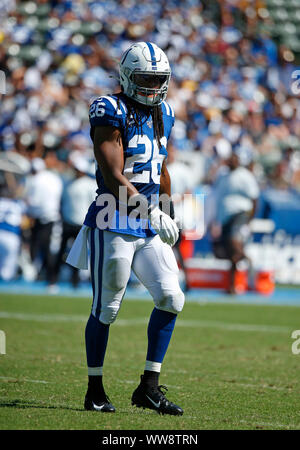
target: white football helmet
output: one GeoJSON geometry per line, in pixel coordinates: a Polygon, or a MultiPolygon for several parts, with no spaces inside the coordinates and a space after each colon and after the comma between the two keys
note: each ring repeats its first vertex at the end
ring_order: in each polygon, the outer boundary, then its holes
{"type": "Polygon", "coordinates": [[[123,53],[119,67],[120,81],[124,94],[138,102],[148,106],[160,105],[166,99],[171,74],[171,70],[167,56],[157,45],[149,42],[139,42],[134,44],[123,53]]]}

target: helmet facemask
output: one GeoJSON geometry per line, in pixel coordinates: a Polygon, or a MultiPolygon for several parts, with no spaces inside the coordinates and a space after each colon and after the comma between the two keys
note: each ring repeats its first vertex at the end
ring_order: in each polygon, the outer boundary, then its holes
{"type": "Polygon", "coordinates": [[[167,95],[169,81],[170,79],[170,72],[149,72],[135,71],[130,75],[130,80],[133,93],[133,97],[139,102],[148,106],[157,105],[161,104],[165,99],[167,95]]]}
{"type": "Polygon", "coordinates": [[[167,95],[171,72],[168,60],[164,52],[155,45],[150,43],[141,42],[131,46],[123,55],[120,65],[120,83],[124,93],[129,97],[138,102],[147,106],[153,106],[161,104],[165,100],[167,95]],[[152,53],[148,51],[151,48],[152,53]]]}

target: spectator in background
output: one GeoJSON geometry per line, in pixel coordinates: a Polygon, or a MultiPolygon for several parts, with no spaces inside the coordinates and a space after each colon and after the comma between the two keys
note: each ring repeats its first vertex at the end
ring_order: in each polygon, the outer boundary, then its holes
{"type": "MultiPolygon", "coordinates": [[[[182,206],[184,199],[184,194],[191,192],[195,186],[195,181],[194,183],[195,176],[193,176],[192,170],[185,164],[178,159],[178,151],[174,145],[172,141],[168,147],[167,167],[171,178],[171,192],[174,204],[174,211],[176,220],[184,227],[184,223],[186,219],[183,215],[184,211],[182,206]]],[[[182,240],[182,232],[184,231],[179,225],[179,237],[173,248],[176,259],[180,266],[184,274],[185,282],[184,291],[189,292],[189,287],[186,266],[181,250],[180,244],[182,240]]]]}
{"type": "Polygon", "coordinates": [[[16,199],[13,192],[6,187],[4,184],[0,186],[0,279],[2,280],[9,281],[14,279],[17,273],[19,256],[21,245],[21,230],[22,220],[26,210],[25,205],[20,199],[16,199]]]}
{"type": "Polygon", "coordinates": [[[54,226],[60,219],[60,206],[63,184],[60,176],[54,171],[58,164],[56,153],[52,150],[48,150],[44,159],[36,158],[32,160],[32,175],[28,178],[24,194],[28,209],[28,215],[35,220],[31,232],[30,249],[31,259],[38,269],[38,277],[42,277],[43,269],[45,272],[45,276],[47,283],[51,286],[54,281],[54,256],[51,247],[54,226]]]}
{"type": "Polygon", "coordinates": [[[255,212],[256,202],[259,195],[259,186],[252,172],[245,167],[241,167],[238,155],[234,151],[227,161],[229,171],[221,176],[217,183],[215,195],[216,201],[216,220],[211,229],[211,233],[214,240],[214,248],[216,257],[229,259],[231,263],[230,280],[229,293],[235,293],[234,281],[238,262],[244,259],[248,261],[249,265],[249,271],[251,274],[251,262],[244,251],[244,246],[249,236],[250,230],[248,225],[255,212]]]}
{"type": "MultiPolygon", "coordinates": [[[[70,165],[74,170],[74,176],[64,187],[61,202],[61,215],[63,224],[62,239],[56,261],[54,282],[58,281],[60,271],[61,267],[64,262],[68,244],[73,244],[69,241],[75,239],[80,230],[85,218],[85,212],[89,207],[95,198],[97,186],[95,181],[89,174],[89,161],[79,153],[79,150],[71,153],[69,160],[70,165]]],[[[71,265],[72,275],[71,280],[74,288],[78,287],[79,279],[79,270],[71,265]]]]}

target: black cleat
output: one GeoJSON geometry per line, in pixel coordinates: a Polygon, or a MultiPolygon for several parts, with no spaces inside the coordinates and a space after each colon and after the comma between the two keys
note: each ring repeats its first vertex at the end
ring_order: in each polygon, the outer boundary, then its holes
{"type": "Polygon", "coordinates": [[[113,413],[115,412],[115,408],[111,403],[109,398],[104,394],[104,395],[105,396],[100,399],[95,397],[94,398],[87,392],[84,403],[84,409],[88,411],[95,411],[100,412],[113,413]]]}
{"type": "Polygon", "coordinates": [[[141,383],[133,393],[131,398],[132,404],[138,407],[148,408],[154,410],[159,414],[182,415],[184,411],[180,407],[173,403],[168,400],[167,399],[161,389],[169,390],[165,386],[151,387],[143,383],[143,374],[141,377],[141,383]]]}

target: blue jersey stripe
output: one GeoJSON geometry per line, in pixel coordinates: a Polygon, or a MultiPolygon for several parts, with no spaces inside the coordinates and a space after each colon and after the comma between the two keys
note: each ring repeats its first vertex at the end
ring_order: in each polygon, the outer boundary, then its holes
{"type": "Polygon", "coordinates": [[[10,224],[6,222],[1,222],[0,225],[0,229],[11,232],[15,234],[19,235],[21,234],[21,230],[20,226],[15,226],[10,224]]]}
{"type": "Polygon", "coordinates": [[[149,49],[152,63],[152,69],[155,70],[157,69],[157,64],[156,60],[155,53],[153,46],[150,42],[146,42],[147,45],[149,49]]]}
{"type": "Polygon", "coordinates": [[[94,269],[95,265],[95,241],[94,239],[95,229],[92,229],[90,235],[90,264],[91,278],[93,294],[93,299],[92,312],[95,300],[95,285],[94,281],[95,275],[94,269]]]}
{"type": "Polygon", "coordinates": [[[102,275],[103,267],[104,249],[103,230],[96,228],[91,230],[91,274],[93,290],[93,296],[92,315],[98,319],[100,315],[101,310],[102,290],[102,275]]]}
{"type": "Polygon", "coordinates": [[[101,310],[102,290],[102,276],[103,270],[104,250],[104,245],[103,230],[98,229],[100,230],[97,230],[99,234],[99,263],[98,274],[99,290],[97,306],[96,311],[96,318],[99,318],[101,310]]]}

